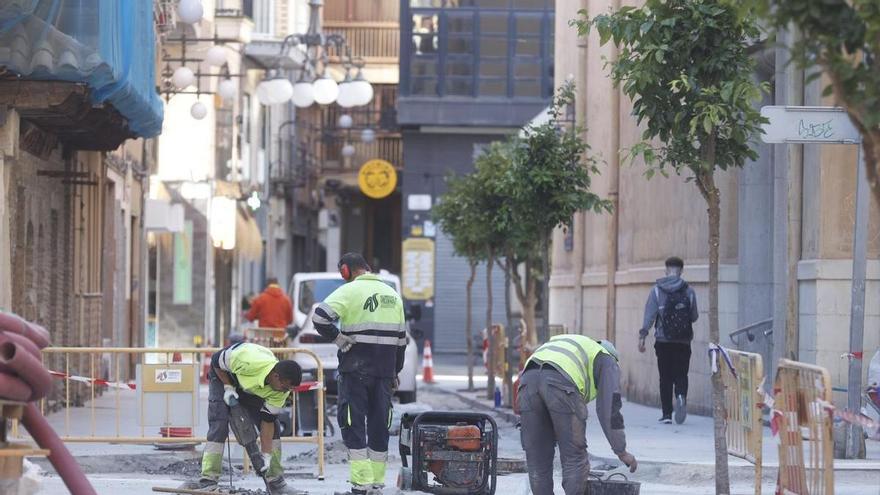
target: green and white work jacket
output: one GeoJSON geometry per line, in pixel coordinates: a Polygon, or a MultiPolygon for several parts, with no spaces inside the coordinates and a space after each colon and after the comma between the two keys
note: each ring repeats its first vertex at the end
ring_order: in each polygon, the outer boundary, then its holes
{"type": "Polygon", "coordinates": [[[348,352],[339,354],[339,373],[355,372],[372,376],[387,378],[394,378],[403,367],[407,338],[403,302],[398,293],[376,275],[367,273],[340,287],[331,294],[316,308],[313,318],[316,330],[325,338],[334,339],[341,333],[354,338],[356,343],[348,352]]]}

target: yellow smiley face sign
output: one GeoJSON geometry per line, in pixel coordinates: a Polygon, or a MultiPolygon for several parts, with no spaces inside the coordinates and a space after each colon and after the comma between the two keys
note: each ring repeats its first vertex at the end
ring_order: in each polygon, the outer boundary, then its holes
{"type": "Polygon", "coordinates": [[[374,199],[380,199],[386,197],[392,193],[396,187],[397,179],[396,172],[392,164],[384,160],[378,159],[374,159],[368,161],[362,165],[359,172],[358,179],[359,186],[362,192],[367,196],[374,199]]]}

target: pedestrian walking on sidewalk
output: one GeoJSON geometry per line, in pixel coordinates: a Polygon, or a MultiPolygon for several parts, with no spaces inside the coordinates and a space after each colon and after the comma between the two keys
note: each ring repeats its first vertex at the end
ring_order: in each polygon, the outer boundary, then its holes
{"type": "Polygon", "coordinates": [[[293,320],[293,309],[291,301],[283,291],[278,283],[277,278],[271,277],[267,279],[267,287],[259,296],[255,298],[245,316],[248,321],[259,321],[259,326],[263,328],[274,328],[283,329],[290,325],[293,320]]]}
{"type": "Polygon", "coordinates": [[[346,283],[337,289],[315,308],[312,320],[317,331],[324,337],[333,341],[339,347],[338,418],[341,434],[349,455],[351,494],[364,495],[370,492],[380,492],[384,486],[392,414],[391,403],[397,384],[397,376],[403,368],[407,339],[403,303],[397,292],[370,271],[370,267],[360,254],[348,253],[338,263],[339,272],[346,283]]]}
{"type": "Polygon", "coordinates": [[[303,493],[288,486],[284,478],[281,460],[280,424],[277,417],[286,403],[292,389],[301,383],[301,368],[294,360],[279,361],[271,350],[256,344],[239,341],[213,354],[209,373],[208,426],[207,440],[203,454],[200,479],[185,483],[182,488],[205,490],[216,490],[221,473],[223,450],[229,434],[229,409],[233,398],[246,409],[255,426],[259,430],[260,448],[263,458],[264,472],[257,473],[265,478],[272,495],[303,493]]]}
{"type": "Polygon", "coordinates": [[[654,327],[655,342],[654,347],[657,358],[662,415],[659,422],[671,425],[674,412],[675,423],[681,424],[685,421],[687,413],[688,376],[693,336],[693,323],[697,321],[699,315],[696,297],[694,291],[681,277],[684,265],[683,260],[677,257],[670,257],[665,262],[666,276],[657,280],[648,297],[644,314],[643,325],[639,332],[639,352],[645,352],[645,343],[650,327],[654,327]]]}
{"type": "Polygon", "coordinates": [[[559,449],[563,473],[563,488],[566,495],[583,495],[586,489],[589,466],[586,439],[587,403],[596,400],[596,413],[605,436],[617,457],[635,473],[637,462],[634,456],[627,452],[619,382],[620,374],[617,351],[610,342],[594,340],[582,335],[557,335],[538,348],[527,362],[519,381],[517,401],[521,419],[521,443],[525,451],[531,492],[535,495],[553,495],[553,462],[556,445],[559,449]]]}

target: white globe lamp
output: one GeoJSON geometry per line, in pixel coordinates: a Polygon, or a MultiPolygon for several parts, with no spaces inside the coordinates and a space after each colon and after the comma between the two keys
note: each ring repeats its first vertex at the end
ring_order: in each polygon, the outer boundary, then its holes
{"type": "Polygon", "coordinates": [[[256,91],[258,100],[262,105],[267,106],[272,104],[271,98],[270,87],[270,80],[262,80],[258,85],[256,91]]]}
{"type": "Polygon", "coordinates": [[[314,90],[314,96],[315,100],[318,104],[325,105],[332,103],[337,99],[339,92],[339,87],[335,80],[326,75],[320,77],[313,82],[314,90]]]}
{"type": "Polygon", "coordinates": [[[372,143],[375,139],[375,132],[371,129],[364,129],[361,133],[361,141],[365,143],[372,143]]]}
{"type": "Polygon", "coordinates": [[[172,82],[175,87],[179,89],[183,89],[192,85],[195,80],[195,76],[192,70],[185,66],[176,68],[172,76],[172,82]]]}
{"type": "Polygon", "coordinates": [[[214,66],[222,66],[226,61],[226,51],[224,47],[220,45],[214,45],[207,51],[205,60],[209,65],[214,66]]]}
{"type": "Polygon", "coordinates": [[[187,24],[195,24],[201,20],[204,12],[202,4],[200,0],[181,0],[178,7],[178,18],[183,22],[187,24]]]}
{"type": "Polygon", "coordinates": [[[285,78],[278,78],[269,81],[269,89],[271,104],[279,104],[289,102],[293,94],[293,87],[289,80],[285,78]]]}
{"type": "Polygon", "coordinates": [[[351,116],[346,114],[342,114],[339,118],[337,123],[339,128],[346,129],[350,129],[353,123],[353,120],[351,116]]]}
{"type": "Polygon", "coordinates": [[[206,116],[208,111],[207,106],[203,103],[197,100],[192,106],[190,110],[191,115],[194,119],[199,120],[203,120],[206,116]]]}
{"type": "Polygon", "coordinates": [[[355,153],[355,148],[353,145],[349,144],[345,144],[342,149],[341,151],[343,156],[347,158],[348,158],[352,157],[355,153]]]}
{"type": "Polygon", "coordinates": [[[350,108],[355,106],[356,96],[351,77],[347,73],[345,80],[339,84],[339,93],[336,102],[341,108],[350,108]]]}
{"type": "Polygon", "coordinates": [[[359,73],[356,79],[351,83],[354,96],[354,106],[360,106],[368,104],[372,99],[374,95],[374,91],[371,84],[363,78],[363,74],[359,73]]]}
{"type": "Polygon", "coordinates": [[[301,80],[293,85],[293,91],[292,100],[295,106],[301,108],[306,108],[312,105],[315,100],[315,91],[311,82],[301,80]]]}
{"type": "Polygon", "coordinates": [[[236,83],[231,79],[225,79],[219,83],[217,92],[222,99],[227,100],[233,99],[237,92],[236,83]]]}

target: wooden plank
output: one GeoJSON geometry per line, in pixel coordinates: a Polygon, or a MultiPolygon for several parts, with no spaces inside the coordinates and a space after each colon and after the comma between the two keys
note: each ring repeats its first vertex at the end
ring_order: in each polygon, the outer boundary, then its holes
{"type": "Polygon", "coordinates": [[[223,492],[211,491],[197,490],[191,489],[177,488],[157,487],[152,487],[152,492],[170,493],[192,495],[216,495],[223,492]]]}

